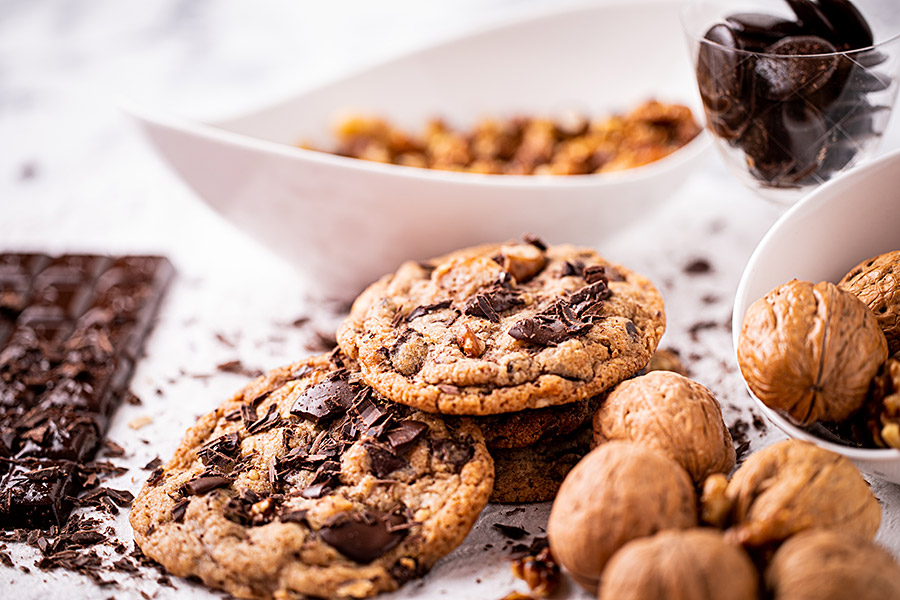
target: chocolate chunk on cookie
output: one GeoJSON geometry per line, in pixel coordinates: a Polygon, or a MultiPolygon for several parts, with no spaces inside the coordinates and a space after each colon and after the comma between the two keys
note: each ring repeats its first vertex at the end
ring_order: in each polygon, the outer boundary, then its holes
{"type": "Polygon", "coordinates": [[[387,401],[362,382],[355,362],[336,352],[276,369],[248,385],[218,409],[200,419],[187,433],[170,462],[150,479],[133,504],[130,520],[140,549],[175,575],[200,578],[204,583],[242,598],[305,597],[360,598],[391,590],[424,572],[462,541],[492,493],[493,467],[479,428],[470,419],[442,418],[387,401]]]}
{"type": "Polygon", "coordinates": [[[552,246],[530,242],[487,245],[462,250],[422,263],[409,262],[364,290],[337,333],[341,349],[358,360],[364,380],[387,398],[427,412],[467,415],[492,415],[569,403],[591,398],[645,367],[666,327],[662,297],[647,278],[605,260],[593,250],[564,245],[552,246]]]}

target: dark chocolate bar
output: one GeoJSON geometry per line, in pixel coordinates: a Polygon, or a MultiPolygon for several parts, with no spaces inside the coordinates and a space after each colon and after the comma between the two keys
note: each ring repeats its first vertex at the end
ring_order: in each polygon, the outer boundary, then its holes
{"type": "Polygon", "coordinates": [[[113,414],[127,391],[133,369],[174,269],[164,257],[144,256],[113,257],[94,255],[68,255],[53,257],[37,254],[4,254],[0,256],[0,529],[62,525],[81,486],[79,465],[93,458],[113,414]]]}

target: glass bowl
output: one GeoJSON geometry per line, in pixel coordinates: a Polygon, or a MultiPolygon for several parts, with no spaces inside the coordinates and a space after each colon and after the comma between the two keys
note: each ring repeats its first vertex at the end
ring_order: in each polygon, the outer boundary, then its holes
{"type": "Polygon", "coordinates": [[[727,165],[743,182],[766,197],[784,203],[791,203],[818,185],[873,154],[888,123],[897,93],[900,73],[900,12],[896,0],[802,0],[752,0],[745,2],[703,0],[689,3],[682,14],[706,119],[706,125],[727,165]]]}

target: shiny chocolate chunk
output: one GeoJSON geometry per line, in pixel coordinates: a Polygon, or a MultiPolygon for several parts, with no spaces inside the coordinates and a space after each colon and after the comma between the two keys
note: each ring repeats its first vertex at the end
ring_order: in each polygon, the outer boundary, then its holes
{"type": "Polygon", "coordinates": [[[349,382],[341,378],[333,378],[307,388],[295,401],[290,410],[291,414],[318,422],[345,413],[352,404],[356,395],[361,391],[361,386],[349,382]]]}
{"type": "Polygon", "coordinates": [[[215,489],[229,486],[233,481],[231,478],[219,475],[202,475],[185,483],[180,490],[185,495],[203,495],[215,489]]]}
{"type": "Polygon", "coordinates": [[[775,100],[786,100],[795,96],[806,96],[822,88],[829,80],[836,70],[839,58],[833,54],[837,49],[825,39],[815,36],[790,36],[782,39],[766,48],[765,54],[758,58],[755,68],[755,74],[765,82],[768,98],[775,100]]]}
{"type": "Polygon", "coordinates": [[[457,473],[471,459],[474,453],[474,449],[472,445],[446,438],[430,439],[431,450],[436,459],[452,466],[457,473]]]}
{"type": "Polygon", "coordinates": [[[406,453],[412,448],[416,441],[422,437],[429,429],[428,425],[422,422],[413,420],[407,420],[399,423],[396,427],[386,432],[384,436],[391,447],[396,452],[402,454],[406,453]]]}
{"type": "Polygon", "coordinates": [[[872,30],[868,23],[857,8],[848,0],[818,0],[818,7],[821,13],[830,23],[835,31],[836,36],[833,42],[839,50],[851,50],[865,48],[871,46],[874,41],[872,30]]]}
{"type": "Polygon", "coordinates": [[[354,513],[341,513],[328,520],[319,531],[320,538],[348,558],[358,563],[367,564],[378,558],[397,545],[406,535],[408,522],[405,516],[396,513],[388,514],[371,511],[354,513]]]}
{"type": "Polygon", "coordinates": [[[390,448],[378,444],[370,443],[365,443],[364,447],[370,459],[370,468],[377,478],[383,479],[394,472],[405,468],[409,466],[408,461],[390,448]]]}

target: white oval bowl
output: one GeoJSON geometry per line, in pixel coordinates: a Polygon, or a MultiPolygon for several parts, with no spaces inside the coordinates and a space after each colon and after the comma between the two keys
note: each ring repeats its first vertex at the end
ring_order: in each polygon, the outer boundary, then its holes
{"type": "Polygon", "coordinates": [[[675,2],[652,1],[579,8],[530,18],[425,49],[246,115],[209,125],[126,105],[160,153],[200,197],[237,226],[291,262],[314,283],[313,291],[325,296],[352,298],[362,287],[405,260],[428,258],[463,246],[518,237],[531,231],[550,241],[594,244],[658,207],[687,177],[709,144],[705,133],[672,155],[647,166],[612,174],[546,177],[486,175],[438,171],[375,163],[293,147],[304,139],[324,148],[335,144],[328,133],[336,115],[354,112],[382,115],[402,127],[419,131],[427,120],[438,115],[466,128],[484,116],[553,115],[569,108],[596,115],[628,110],[648,98],[688,104],[700,119],[699,101],[675,2]]]}
{"type": "MultiPolygon", "coordinates": [[[[776,287],[794,278],[816,282],[825,280],[837,282],[853,267],[863,260],[885,252],[900,249],[900,149],[861,167],[854,169],[817,189],[780,218],[761,240],[748,262],[736,293],[732,324],[733,344],[736,352],[744,314],[752,303],[776,287]]],[[[806,440],[850,458],[863,472],[900,484],[900,450],[884,449],[857,449],[826,441],[796,426],[761,402],[747,387],[748,391],[767,418],[790,437],[806,440]]]]}

